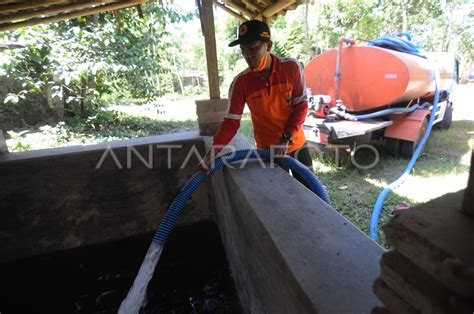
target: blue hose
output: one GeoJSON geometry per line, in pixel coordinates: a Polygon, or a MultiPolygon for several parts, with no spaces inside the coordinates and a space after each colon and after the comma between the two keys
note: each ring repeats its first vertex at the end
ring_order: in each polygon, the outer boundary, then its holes
{"type": "MultiPolygon", "coordinates": [[[[173,200],[168,209],[162,221],[154,235],[153,240],[159,244],[164,245],[170,234],[185,205],[191,196],[201,183],[208,179],[204,171],[198,171],[191,179],[187,181],[178,194],[173,200]]],[[[305,166],[295,159],[289,156],[285,156],[282,160],[282,164],[304,178],[307,183],[310,187],[312,191],[330,206],[330,201],[327,192],[318,179],[316,175],[305,166]]],[[[228,153],[213,161],[209,168],[210,175],[224,167],[224,165],[246,159],[254,159],[261,158],[267,160],[271,158],[270,150],[266,149],[258,149],[254,150],[242,150],[228,153]]]]}
{"type": "Polygon", "coordinates": [[[421,49],[416,45],[411,42],[411,36],[407,33],[399,33],[402,35],[406,36],[409,40],[402,38],[398,36],[393,36],[391,35],[382,37],[372,40],[367,44],[370,46],[374,46],[388,49],[410,54],[418,56],[424,58],[426,58],[422,49],[421,49]]]}
{"type": "Polygon", "coordinates": [[[378,223],[380,218],[380,214],[386,197],[392,190],[402,184],[409,175],[413,168],[424,146],[431,131],[437,110],[439,99],[439,91],[438,86],[439,72],[435,70],[435,95],[431,112],[432,113],[428,122],[427,128],[421,140],[416,148],[414,153],[403,173],[398,179],[390,184],[380,193],[374,206],[371,218],[369,231],[370,235],[373,240],[378,240],[378,223]]]}
{"type": "Polygon", "coordinates": [[[422,108],[418,105],[416,105],[406,108],[390,108],[367,114],[357,115],[353,115],[357,120],[361,120],[370,119],[382,116],[389,114],[398,113],[410,113],[417,109],[422,108]]]}

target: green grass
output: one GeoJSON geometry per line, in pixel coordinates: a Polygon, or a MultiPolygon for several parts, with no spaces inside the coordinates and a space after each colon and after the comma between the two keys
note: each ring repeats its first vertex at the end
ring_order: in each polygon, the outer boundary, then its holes
{"type": "Polygon", "coordinates": [[[132,116],[113,111],[100,111],[94,116],[84,119],[70,119],[54,124],[48,124],[33,128],[17,131],[7,131],[8,140],[7,141],[8,148],[10,152],[14,152],[47,148],[66,146],[91,144],[115,140],[120,140],[146,136],[173,133],[182,131],[197,130],[198,126],[196,121],[191,120],[177,121],[172,121],[132,116]]]}
{"type": "Polygon", "coordinates": [[[254,145],[255,141],[253,132],[253,128],[251,120],[251,117],[249,113],[244,113],[241,120],[241,124],[238,133],[243,137],[251,144],[254,145]]]}
{"type": "MultiPolygon", "coordinates": [[[[334,208],[342,214],[360,229],[368,234],[368,229],[372,210],[376,200],[383,186],[396,180],[403,172],[409,160],[388,156],[381,151],[379,163],[372,169],[365,171],[360,171],[347,165],[337,167],[333,162],[315,156],[315,170],[321,180],[328,188],[334,208]],[[317,171],[322,168],[326,171],[317,171]]],[[[424,151],[415,166],[412,176],[425,180],[427,186],[412,186],[413,190],[419,189],[420,193],[430,193],[430,182],[435,182],[437,177],[454,177],[467,174],[469,170],[469,164],[465,160],[472,148],[469,143],[472,139],[472,135],[474,131],[474,122],[466,121],[455,121],[449,130],[433,130],[430,136],[424,151]]],[[[392,209],[401,202],[405,201],[414,206],[420,202],[406,194],[399,194],[395,191],[389,194],[385,201],[380,220],[379,226],[383,226],[393,216],[392,209]]],[[[382,231],[380,242],[381,246],[388,247],[382,231]]],[[[432,186],[433,192],[439,187],[432,186]]],[[[407,180],[405,184],[411,184],[407,180]]]]}
{"type": "MultiPolygon", "coordinates": [[[[340,155],[340,164],[336,165],[333,158],[325,156],[313,155],[314,169],[320,180],[328,189],[333,207],[367,235],[373,207],[377,198],[383,187],[397,179],[403,172],[408,162],[406,159],[392,157],[385,154],[380,144],[374,143],[380,154],[380,161],[374,168],[362,171],[351,165],[347,154],[340,155]]],[[[474,121],[454,121],[449,130],[433,129],[424,151],[416,163],[412,176],[424,182],[424,186],[418,186],[409,179],[404,183],[404,188],[415,191],[410,193],[395,191],[389,194],[385,201],[379,224],[379,228],[388,222],[393,215],[392,211],[395,206],[403,201],[407,202],[412,206],[418,204],[421,200],[413,197],[418,189],[424,198],[433,198],[442,193],[439,186],[434,187],[430,186],[443,179],[462,180],[467,177],[469,170],[469,153],[472,148],[472,140],[474,133],[474,121]]],[[[240,132],[250,143],[254,143],[253,132],[249,114],[243,116],[240,132]]],[[[379,244],[388,248],[383,232],[380,232],[379,244]]]]}
{"type": "MultiPolygon", "coordinates": [[[[373,174],[363,173],[356,169],[350,168],[346,165],[337,167],[332,161],[315,155],[313,162],[314,169],[323,184],[327,187],[333,207],[362,231],[368,234],[370,220],[373,207],[378,196],[382,189],[368,182],[367,179],[373,176],[373,174]]],[[[407,201],[410,205],[415,203],[412,199],[399,195],[395,193],[391,193],[386,199],[380,221],[380,226],[385,223],[393,216],[390,209],[403,201],[407,201]]],[[[383,234],[380,239],[380,245],[387,247],[383,234]]],[[[377,177],[383,177],[383,171],[379,171],[377,177]]]]}

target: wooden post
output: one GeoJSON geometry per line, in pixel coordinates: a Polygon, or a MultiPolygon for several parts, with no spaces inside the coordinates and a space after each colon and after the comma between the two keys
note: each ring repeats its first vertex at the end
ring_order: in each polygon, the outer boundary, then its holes
{"type": "Polygon", "coordinates": [[[272,19],[273,18],[269,17],[262,16],[262,21],[267,24],[269,28],[271,28],[272,20],[272,19]]]}
{"type": "Polygon", "coordinates": [[[267,24],[270,29],[271,29],[272,19],[272,17],[266,17],[261,14],[258,15],[254,17],[256,18],[254,19],[259,20],[267,24]]]}
{"type": "Polygon", "coordinates": [[[213,0],[200,0],[200,15],[202,31],[204,36],[205,42],[205,48],[206,54],[208,75],[210,99],[220,99],[219,81],[218,72],[218,65],[216,48],[215,33],[213,10],[213,0]]]}

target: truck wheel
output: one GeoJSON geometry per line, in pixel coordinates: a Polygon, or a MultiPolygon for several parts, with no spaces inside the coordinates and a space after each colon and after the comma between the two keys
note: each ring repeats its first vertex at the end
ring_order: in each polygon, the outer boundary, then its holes
{"type": "Polygon", "coordinates": [[[418,145],[426,131],[428,122],[428,117],[426,117],[423,121],[422,125],[418,132],[416,139],[413,141],[400,140],[400,155],[404,158],[408,159],[411,158],[418,145]]]}
{"type": "Polygon", "coordinates": [[[408,159],[412,157],[414,150],[415,152],[416,147],[415,143],[411,141],[401,140],[400,150],[401,152],[401,156],[406,159],[408,159]]]}
{"type": "Polygon", "coordinates": [[[399,139],[391,138],[386,138],[385,145],[385,149],[388,154],[393,156],[397,158],[400,157],[400,141],[399,139]]]}
{"type": "Polygon", "coordinates": [[[442,121],[438,124],[440,128],[445,129],[449,129],[451,125],[452,121],[453,108],[452,105],[448,105],[448,107],[447,107],[442,121]]]}

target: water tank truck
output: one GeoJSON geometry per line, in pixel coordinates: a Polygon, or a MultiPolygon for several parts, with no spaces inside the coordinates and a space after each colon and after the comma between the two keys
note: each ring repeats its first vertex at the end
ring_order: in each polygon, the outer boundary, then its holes
{"type": "Polygon", "coordinates": [[[341,38],[336,49],[330,50],[316,57],[308,63],[304,70],[310,109],[303,127],[308,141],[331,146],[355,149],[356,145],[365,144],[372,140],[381,140],[389,154],[410,158],[423,135],[431,112],[435,89],[435,73],[439,70],[439,83],[440,99],[434,123],[443,128],[449,128],[452,118],[453,104],[449,98],[452,88],[458,77],[458,62],[452,53],[426,53],[419,50],[409,41],[396,36],[389,36],[372,41],[368,44],[358,45],[351,39],[341,38]]]}

